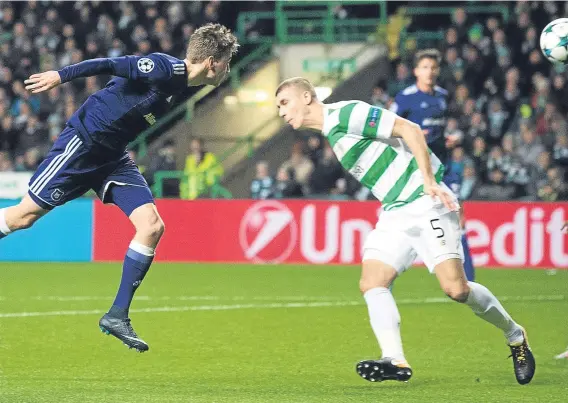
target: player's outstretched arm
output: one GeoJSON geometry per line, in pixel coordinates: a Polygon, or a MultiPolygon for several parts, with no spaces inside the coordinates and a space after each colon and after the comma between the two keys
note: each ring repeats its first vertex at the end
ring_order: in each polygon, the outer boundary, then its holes
{"type": "Polygon", "coordinates": [[[431,165],[430,158],[426,141],[421,129],[418,125],[400,117],[397,117],[394,124],[392,136],[402,138],[415,157],[418,167],[424,178],[424,192],[433,197],[438,197],[448,209],[453,210],[458,209],[451,196],[440,187],[436,181],[431,165]]]}
{"type": "Polygon", "coordinates": [[[26,88],[34,93],[46,91],[62,83],[65,83],[77,78],[99,75],[112,75],[135,80],[157,81],[162,80],[166,80],[177,74],[181,75],[185,74],[185,67],[182,62],[175,64],[168,60],[163,55],[155,54],[151,54],[143,57],[135,56],[125,56],[113,58],[103,58],[91,59],[75,64],[67,66],[58,71],[50,71],[32,75],[29,79],[25,81],[26,88]]]}

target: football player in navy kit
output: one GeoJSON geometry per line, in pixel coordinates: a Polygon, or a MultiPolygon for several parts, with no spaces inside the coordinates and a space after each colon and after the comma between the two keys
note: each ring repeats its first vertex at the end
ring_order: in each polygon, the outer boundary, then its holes
{"type": "MultiPolygon", "coordinates": [[[[449,150],[455,146],[458,140],[453,137],[445,138],[444,134],[448,107],[448,91],[436,85],[441,57],[439,51],[432,49],[426,49],[416,53],[414,61],[414,73],[416,77],[416,83],[406,88],[396,95],[393,103],[390,108],[395,113],[417,124],[423,129],[429,148],[446,165],[446,174],[444,181],[458,196],[461,183],[461,175],[449,171],[449,150]]],[[[462,237],[462,244],[464,251],[464,270],[469,281],[474,281],[474,268],[464,228],[464,233],[462,237]]],[[[464,220],[462,208],[461,222],[463,227],[464,220]]]]}
{"type": "Polygon", "coordinates": [[[19,204],[0,210],[0,239],[14,232],[30,227],[40,218],[54,208],[76,198],[93,189],[103,202],[116,204],[129,218],[135,227],[136,233],[126,253],[121,280],[116,297],[109,311],[99,321],[100,330],[116,337],[129,347],[141,352],[149,349],[148,345],[134,331],[129,320],[129,310],[133,296],[150,267],[159,241],[164,231],[164,225],[157,211],[150,189],[126,150],[128,144],[167,113],[175,96],[188,86],[209,85],[217,86],[227,77],[231,58],[238,49],[237,39],[227,28],[219,24],[208,24],[196,30],[190,38],[185,59],[180,59],[163,53],[154,53],[144,56],[128,56],[87,60],[61,69],[32,75],[25,81],[26,89],[34,93],[40,93],[77,78],[98,75],[115,75],[103,89],[91,95],[69,120],[48,154],[31,179],[28,193],[19,204]]]}

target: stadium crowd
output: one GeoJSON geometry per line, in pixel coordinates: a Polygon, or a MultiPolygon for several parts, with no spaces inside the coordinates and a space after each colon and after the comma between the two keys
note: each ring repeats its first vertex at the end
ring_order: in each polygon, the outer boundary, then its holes
{"type": "Polygon", "coordinates": [[[23,81],[33,73],[55,69],[90,58],[120,56],[126,54],[145,54],[158,51],[183,56],[189,37],[197,26],[210,22],[217,22],[220,18],[222,3],[218,1],[200,2],[103,2],[99,1],[83,2],[61,2],[29,1],[25,2],[0,2],[0,37],[0,171],[33,171],[61,131],[67,120],[89,95],[103,86],[110,77],[92,77],[77,80],[37,96],[25,91],[23,81]]]}
{"type": "MultiPolygon", "coordinates": [[[[513,11],[507,24],[496,16],[474,20],[460,7],[454,11],[452,21],[445,31],[445,39],[436,46],[443,54],[438,84],[449,91],[449,114],[445,135],[459,139],[451,152],[450,170],[463,177],[460,198],[482,200],[510,200],[514,199],[552,201],[568,199],[566,176],[568,165],[568,103],[567,71],[562,67],[554,66],[543,57],[539,47],[539,31],[550,21],[566,13],[554,2],[520,2],[509,4],[513,11]]],[[[276,181],[264,179],[268,176],[267,162],[262,162],[257,170],[257,178],[251,185],[251,195],[256,198],[309,195],[313,197],[328,194],[332,197],[365,199],[372,196],[365,189],[360,189],[341,168],[327,144],[319,136],[310,136],[307,140],[294,146],[289,159],[277,172],[276,181]],[[298,189],[288,194],[287,188],[298,189]]],[[[408,57],[394,62],[393,80],[378,83],[368,101],[372,104],[388,108],[398,92],[414,83],[412,55],[409,51],[408,57]]]]}

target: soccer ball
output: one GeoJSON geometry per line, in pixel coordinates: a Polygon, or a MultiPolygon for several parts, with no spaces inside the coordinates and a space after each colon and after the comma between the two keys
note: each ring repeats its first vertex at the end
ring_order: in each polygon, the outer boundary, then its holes
{"type": "Polygon", "coordinates": [[[566,64],[568,63],[568,18],[559,18],[549,23],[543,30],[540,37],[540,43],[541,49],[546,58],[552,62],[566,64]]]}

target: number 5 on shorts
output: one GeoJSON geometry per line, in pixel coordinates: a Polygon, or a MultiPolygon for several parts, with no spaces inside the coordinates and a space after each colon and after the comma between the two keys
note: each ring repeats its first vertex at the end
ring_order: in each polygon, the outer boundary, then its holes
{"type": "Polygon", "coordinates": [[[443,228],[436,226],[438,224],[436,223],[440,221],[439,219],[431,219],[430,222],[432,229],[436,231],[440,231],[438,233],[437,238],[440,238],[444,237],[445,234],[443,228]]]}

